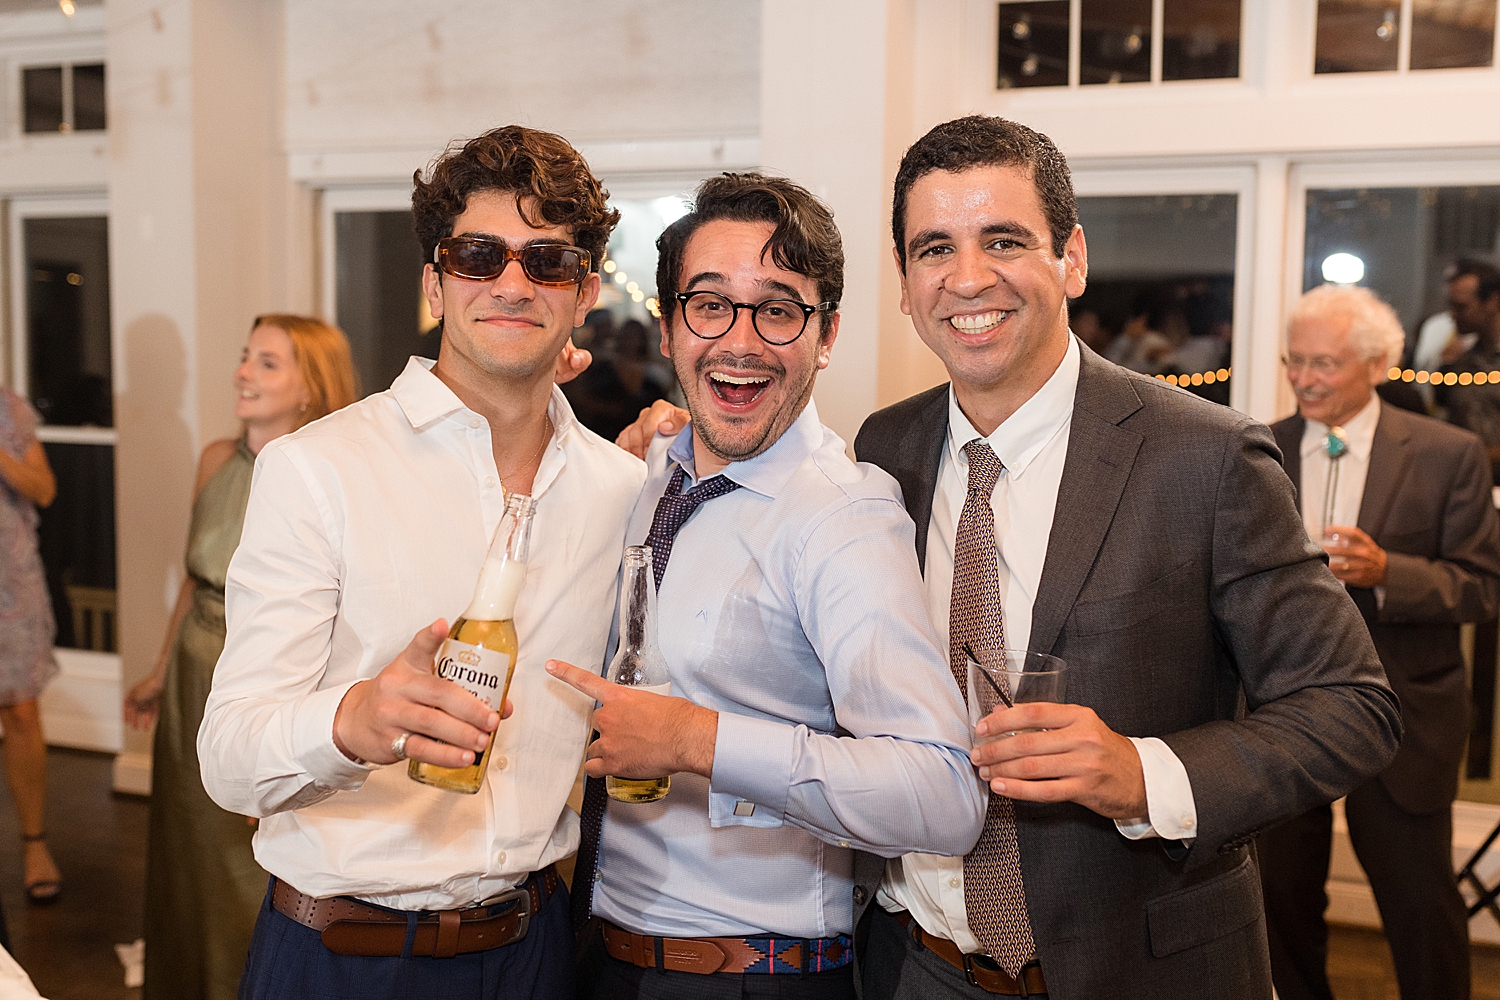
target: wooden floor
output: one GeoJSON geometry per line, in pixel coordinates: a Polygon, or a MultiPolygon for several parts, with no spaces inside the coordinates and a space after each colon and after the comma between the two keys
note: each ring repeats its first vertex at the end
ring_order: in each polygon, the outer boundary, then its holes
{"type": "MultiPolygon", "coordinates": [[[[15,845],[0,852],[0,899],[15,955],[45,997],[55,1000],[138,1000],[141,990],[125,988],[113,944],[130,942],[141,936],[147,810],[145,800],[110,792],[110,756],[56,749],[49,752],[49,829],[53,849],[66,881],[60,901],[49,907],[28,906],[22,893],[18,829],[7,790],[0,794],[0,844],[15,845]]],[[[1399,1000],[1387,945],[1377,931],[1335,927],[1331,937],[1330,974],[1338,1000],[1399,1000]]],[[[1473,959],[1474,1000],[1500,1000],[1500,948],[1475,947],[1473,959]]]]}

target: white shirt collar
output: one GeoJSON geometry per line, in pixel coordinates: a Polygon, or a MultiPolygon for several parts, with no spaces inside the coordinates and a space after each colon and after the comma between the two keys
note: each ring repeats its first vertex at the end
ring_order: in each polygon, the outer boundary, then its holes
{"type": "MultiPolygon", "coordinates": [[[[1373,447],[1373,440],[1379,420],[1380,410],[1380,398],[1373,390],[1369,401],[1351,418],[1340,426],[1345,434],[1348,453],[1362,461],[1367,460],[1373,447]]],[[[1325,439],[1330,429],[1327,424],[1307,419],[1299,451],[1304,459],[1314,456],[1323,450],[1325,439]]]]}
{"type": "MultiPolygon", "coordinates": [[[[392,384],[390,391],[413,428],[419,430],[439,419],[459,411],[468,411],[467,407],[433,371],[435,360],[412,355],[405,368],[392,384]]],[[[554,429],[552,443],[554,447],[562,445],[577,420],[560,387],[553,384],[548,405],[548,414],[554,429]]]]}
{"type": "MultiPolygon", "coordinates": [[[[985,439],[1012,478],[1019,477],[1053,437],[1070,422],[1075,400],[1080,368],[1080,352],[1076,339],[1070,334],[1064,357],[1056,370],[1043,386],[985,439]]],[[[962,448],[975,438],[983,438],[963,412],[950,385],[948,446],[955,462],[967,463],[962,448]]]]}

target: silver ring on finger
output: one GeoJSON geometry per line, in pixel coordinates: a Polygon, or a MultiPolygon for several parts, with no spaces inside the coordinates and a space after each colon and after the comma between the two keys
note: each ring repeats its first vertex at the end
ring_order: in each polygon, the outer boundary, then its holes
{"type": "Polygon", "coordinates": [[[406,743],[413,734],[409,732],[403,732],[390,743],[390,749],[397,759],[406,759],[406,743]]]}

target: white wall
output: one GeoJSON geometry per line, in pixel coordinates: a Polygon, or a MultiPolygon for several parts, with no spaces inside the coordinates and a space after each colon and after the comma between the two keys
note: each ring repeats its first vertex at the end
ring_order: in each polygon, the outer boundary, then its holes
{"type": "Polygon", "coordinates": [[[513,0],[478,0],[417,6],[405,0],[286,0],[286,143],[295,175],[313,184],[406,180],[453,141],[511,121],[560,133],[584,151],[600,176],[679,170],[703,172],[720,164],[744,166],[758,139],[760,4],[735,0],[618,0],[608,4],[571,0],[539,4],[513,0]]]}

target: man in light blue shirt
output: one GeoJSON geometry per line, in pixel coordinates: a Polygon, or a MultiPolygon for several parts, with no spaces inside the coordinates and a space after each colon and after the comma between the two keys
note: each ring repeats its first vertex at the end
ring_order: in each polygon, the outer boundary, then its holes
{"type": "Polygon", "coordinates": [[[586,941],[585,996],[742,996],[744,975],[796,973],[788,996],[853,997],[849,942],[857,893],[851,875],[855,848],[891,857],[913,850],[960,856],[971,848],[983,823],[986,797],[969,761],[965,706],[926,613],[912,532],[894,479],[847,458],[844,442],[820,424],[811,397],[817,371],[827,366],[837,330],[844,256],[827,207],[789,181],[747,173],[715,177],[699,188],[695,209],[662,234],[658,275],[664,350],[673,360],[694,420],[682,434],[657,440],[648,456],[648,479],[627,531],[627,540],[652,543],[659,573],[659,646],[670,668],[673,698],[618,686],[555,660],[547,668],[598,699],[577,875],[574,913],[604,920],[586,941]],[[651,777],[673,773],[670,795],[653,804],[604,803],[600,776],[651,777]]]}

